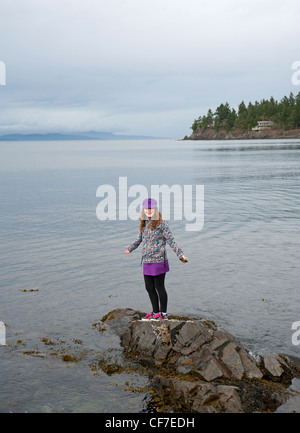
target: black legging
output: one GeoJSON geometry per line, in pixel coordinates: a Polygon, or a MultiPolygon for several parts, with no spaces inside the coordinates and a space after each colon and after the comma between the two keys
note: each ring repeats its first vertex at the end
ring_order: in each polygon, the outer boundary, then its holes
{"type": "Polygon", "coordinates": [[[162,312],[167,312],[167,302],[168,298],[164,283],[165,277],[165,273],[155,276],[144,275],[145,286],[147,291],[149,295],[153,310],[153,313],[162,312]]]}

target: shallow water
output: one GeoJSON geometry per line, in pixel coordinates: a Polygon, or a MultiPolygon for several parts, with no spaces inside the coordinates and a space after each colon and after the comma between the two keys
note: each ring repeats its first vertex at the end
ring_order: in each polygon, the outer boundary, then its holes
{"type": "Polygon", "coordinates": [[[1,254],[0,276],[1,288],[0,320],[6,324],[6,346],[1,346],[0,412],[138,412],[146,408],[145,394],[128,390],[127,382],[137,389],[147,386],[147,379],[136,375],[107,375],[100,371],[94,372],[91,367],[108,350],[112,358],[120,356],[118,339],[106,332],[100,332],[93,324],[113,308],[128,307],[148,312],[150,305],[145,292],[140,264],[140,250],[125,256],[124,249],[138,235],[138,223],[132,220],[98,221],[95,210],[100,200],[96,195],[97,188],[103,184],[113,185],[118,191],[119,177],[127,177],[128,188],[139,183],[151,191],[151,185],[204,185],[204,225],[201,231],[185,231],[186,221],[169,220],[171,230],[189,260],[187,264],[181,263],[169,248],[168,255],[171,270],[166,279],[170,313],[193,315],[210,319],[237,336],[255,353],[278,352],[300,358],[300,346],[292,343],[292,323],[299,321],[300,197],[300,140],[287,140],[195,142],[168,140],[137,141],[17,142],[0,142],[0,186],[1,208],[0,220],[1,254]],[[60,358],[67,353],[75,356],[77,362],[65,362],[60,358]]]}

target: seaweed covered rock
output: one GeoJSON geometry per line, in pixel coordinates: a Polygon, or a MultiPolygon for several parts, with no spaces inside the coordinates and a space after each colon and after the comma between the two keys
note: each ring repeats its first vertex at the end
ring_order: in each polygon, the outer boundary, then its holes
{"type": "Polygon", "coordinates": [[[286,388],[291,382],[294,373],[289,361],[278,355],[269,355],[255,359],[243,344],[231,334],[218,328],[213,322],[199,319],[175,317],[162,321],[149,320],[145,321],[141,319],[145,313],[129,309],[117,309],[110,313],[101,320],[110,325],[119,336],[126,356],[143,365],[147,365],[151,369],[153,378],[152,382],[155,389],[164,400],[172,407],[179,407],[186,411],[203,412],[236,412],[274,410],[289,398],[286,388]]]}

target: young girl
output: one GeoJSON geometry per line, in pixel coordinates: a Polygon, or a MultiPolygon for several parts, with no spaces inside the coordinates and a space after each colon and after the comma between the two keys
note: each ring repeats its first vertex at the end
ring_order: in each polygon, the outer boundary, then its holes
{"type": "Polygon", "coordinates": [[[158,211],[156,199],[149,198],[144,200],[140,218],[140,233],[136,240],[126,248],[125,253],[130,253],[138,247],[142,242],[142,256],[145,287],[149,295],[152,306],[152,311],[145,316],[145,319],[167,319],[167,294],[164,283],[165,279],[165,275],[169,270],[169,266],[166,251],[166,241],[178,257],[183,262],[187,262],[188,260],[176,243],[166,221],[162,219],[161,212],[158,211]]]}

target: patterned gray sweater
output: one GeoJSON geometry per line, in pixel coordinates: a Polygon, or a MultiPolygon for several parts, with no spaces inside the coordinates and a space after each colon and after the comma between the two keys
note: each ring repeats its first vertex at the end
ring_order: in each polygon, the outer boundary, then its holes
{"type": "Polygon", "coordinates": [[[167,221],[163,220],[159,224],[156,229],[152,230],[149,225],[150,219],[145,227],[143,232],[140,233],[135,241],[126,248],[131,252],[134,250],[142,243],[141,249],[142,259],[143,263],[159,263],[163,262],[167,259],[166,246],[167,242],[177,256],[181,259],[184,255],[182,250],[178,246],[169,228],[167,221]]]}

